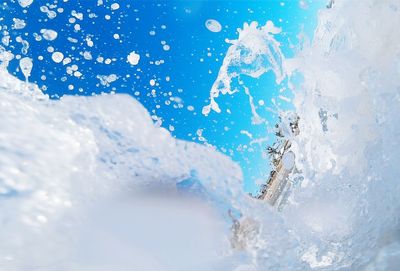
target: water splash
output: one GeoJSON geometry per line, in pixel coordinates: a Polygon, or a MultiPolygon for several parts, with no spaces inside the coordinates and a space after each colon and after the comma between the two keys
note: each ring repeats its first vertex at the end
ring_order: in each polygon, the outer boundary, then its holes
{"type": "Polygon", "coordinates": [[[400,56],[399,37],[395,28],[400,22],[398,1],[332,1],[328,9],[320,11],[318,24],[312,44],[304,46],[295,58],[284,58],[272,34],[264,32],[254,24],[247,28],[247,35],[243,35],[230,47],[210,95],[211,102],[202,112],[207,115],[211,109],[217,112],[221,111],[215,100],[220,94],[234,94],[237,90],[231,88],[232,80],[243,74],[256,77],[270,70],[274,72],[278,85],[286,76],[289,81],[288,86],[294,94],[293,102],[296,114],[300,117],[300,135],[288,138],[292,143],[292,150],[295,155],[296,174],[291,175],[290,193],[279,216],[286,222],[268,221],[263,217],[271,214],[254,209],[243,214],[257,220],[266,228],[258,232],[258,245],[247,250],[254,252],[255,270],[306,270],[310,269],[343,270],[360,270],[367,266],[373,269],[376,264],[370,262],[376,257],[376,262],[392,271],[399,261],[398,251],[392,249],[398,248],[400,224],[398,197],[400,190],[398,163],[400,155],[398,137],[399,132],[400,96],[399,74],[400,56]],[[303,78],[300,85],[294,78],[299,75],[303,78]],[[283,259],[279,251],[286,247],[283,259]],[[274,50],[267,50],[272,43],[274,50]],[[270,259],[279,258],[279,262],[270,259]]]}
{"type": "Polygon", "coordinates": [[[33,63],[31,58],[25,57],[21,59],[20,58],[19,65],[23,74],[25,78],[26,82],[28,82],[29,77],[30,77],[33,66],[33,63]]]}
{"type": "MultiPolygon", "coordinates": [[[[360,1],[332,1],[329,9],[321,11],[313,43],[305,45],[295,58],[284,58],[275,37],[280,31],[270,22],[261,28],[255,23],[245,26],[229,49],[211,93],[211,102],[202,112],[221,111],[215,99],[220,95],[236,93],[233,82],[242,74],[257,78],[265,72],[272,71],[278,84],[287,79],[294,95],[293,104],[299,119],[299,136],[284,132],[284,136],[292,142],[292,153],[283,160],[288,167],[295,167],[295,173],[291,176],[289,194],[279,211],[242,193],[240,189],[241,172],[237,165],[211,148],[173,139],[166,130],[154,126],[148,112],[131,97],[120,95],[89,97],[64,97],[59,101],[50,101],[36,86],[17,80],[3,69],[14,56],[1,47],[0,92],[2,114],[0,118],[0,221],[1,225],[0,268],[7,270],[61,270],[114,269],[128,266],[140,270],[321,270],[396,270],[399,262],[400,195],[399,166],[400,64],[400,42],[396,27],[400,24],[400,7],[398,1],[365,0],[360,1]],[[176,195],[178,189],[196,194],[194,201],[176,195]],[[118,261],[110,261],[110,254],[118,255],[118,261]],[[303,79],[301,84],[294,80],[299,74],[303,79]],[[192,242],[200,246],[188,246],[192,242]]],[[[284,124],[289,124],[291,113],[280,111],[284,124]]],[[[20,66],[28,79],[32,65],[20,66]]],[[[204,139],[199,128],[198,136],[204,139]]]]}
{"type": "Polygon", "coordinates": [[[207,116],[212,109],[220,114],[221,110],[215,99],[220,95],[233,94],[239,90],[232,87],[232,81],[242,75],[246,75],[256,78],[271,70],[275,74],[276,82],[280,83],[285,76],[282,69],[282,62],[283,56],[281,51],[279,42],[273,36],[281,32],[280,28],[275,27],[272,21],[268,21],[264,26],[258,27],[257,21],[250,24],[245,23],[242,29],[238,29],[239,35],[238,40],[227,40],[228,43],[232,44],[229,48],[222,65],[219,71],[218,76],[211,89],[210,94],[210,104],[203,107],[202,113],[207,116]]]}
{"type": "Polygon", "coordinates": [[[216,255],[215,239],[224,249],[226,221],[205,202],[187,199],[177,195],[177,184],[188,178],[194,178],[192,183],[199,183],[203,192],[225,205],[240,192],[241,170],[230,159],[210,148],[193,143],[176,140],[163,128],[155,127],[147,111],[134,99],[125,95],[109,95],[93,97],[64,97],[59,101],[48,100],[35,85],[24,83],[13,77],[1,68],[0,94],[2,114],[0,118],[1,127],[0,160],[0,221],[3,241],[0,247],[0,268],[7,270],[16,270],[38,268],[45,270],[61,268],[85,270],[86,266],[96,266],[98,270],[109,270],[110,265],[121,268],[128,263],[142,270],[153,270],[156,263],[169,266],[167,270],[175,270],[181,268],[193,270],[220,261],[216,255]],[[98,261],[90,255],[100,255],[113,251],[124,255],[130,250],[131,256],[120,265],[103,257],[98,261]],[[130,227],[119,229],[132,239],[119,244],[107,239],[107,232],[114,234],[119,222],[130,227]],[[159,250],[168,251],[171,258],[154,258],[159,250]],[[188,238],[199,245],[190,250],[185,245],[188,238]],[[98,229],[86,232],[94,221],[99,222],[98,229]],[[192,260],[180,260],[174,259],[183,253],[192,260]],[[202,240],[195,241],[196,231],[202,232],[202,240]],[[74,252],[85,247],[84,256],[74,252]],[[175,239],[173,248],[164,249],[172,244],[171,238],[175,239]],[[205,256],[200,260],[195,260],[197,254],[205,256]],[[149,258],[141,264],[140,257],[149,258]],[[140,251],[140,245],[149,249],[140,251]],[[148,239],[142,239],[145,231],[148,239]],[[182,210],[182,206],[190,206],[182,210]]]}

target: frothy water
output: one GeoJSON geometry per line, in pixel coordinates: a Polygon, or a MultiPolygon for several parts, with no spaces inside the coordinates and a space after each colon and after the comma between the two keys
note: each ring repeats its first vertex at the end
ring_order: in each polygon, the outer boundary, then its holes
{"type": "MultiPolygon", "coordinates": [[[[292,142],[292,150],[296,156],[296,173],[291,176],[290,195],[280,213],[285,222],[280,225],[274,221],[265,222],[265,232],[260,232],[258,238],[265,241],[265,245],[257,248],[257,265],[260,270],[278,269],[283,270],[324,269],[331,270],[396,270],[400,262],[398,247],[400,236],[399,213],[399,200],[400,184],[398,180],[399,171],[397,167],[400,157],[398,136],[399,132],[400,95],[399,74],[400,56],[399,37],[394,27],[400,23],[398,1],[332,1],[327,10],[320,11],[318,24],[313,42],[309,45],[305,44],[295,58],[289,59],[283,57],[273,36],[265,32],[264,27],[245,27],[250,31],[243,42],[241,38],[230,47],[216,82],[211,92],[211,105],[205,108],[206,115],[210,109],[220,112],[215,100],[219,94],[234,94],[235,90],[230,86],[233,79],[243,74],[257,77],[272,69],[279,84],[285,77],[294,94],[294,111],[299,116],[300,134],[296,137],[287,132],[286,137],[292,142]],[[287,230],[277,241],[274,224],[280,227],[286,226],[287,230]],[[264,56],[269,60],[268,65],[263,64],[264,56]],[[270,258],[280,258],[276,263],[270,258]]],[[[281,112],[283,117],[290,112],[281,112]]],[[[260,214],[259,218],[268,214],[260,214]]]]}
{"type": "Polygon", "coordinates": [[[1,221],[3,242],[0,246],[0,266],[6,270],[59,270],[64,268],[71,270],[110,270],[110,264],[119,269],[131,265],[141,270],[174,270],[183,269],[198,270],[219,260],[214,255],[215,241],[220,240],[222,250],[226,242],[224,234],[229,226],[223,218],[224,213],[213,210],[207,202],[214,198],[215,204],[225,205],[240,192],[241,170],[230,159],[208,147],[173,139],[165,129],[155,127],[147,111],[134,99],[125,95],[114,95],[91,97],[64,97],[59,101],[51,101],[33,85],[22,82],[1,70],[1,107],[4,113],[1,117],[0,190],[1,221]],[[178,196],[178,183],[199,183],[190,187],[194,194],[198,194],[205,202],[178,196]],[[202,255],[202,259],[196,260],[194,255],[202,255]],[[166,252],[165,257],[159,255],[161,250],[166,252]],[[114,262],[114,256],[122,263],[114,262]],[[186,247],[186,241],[190,244],[191,248],[186,247]],[[182,254],[186,259],[179,259],[182,254]]]}
{"type": "MultiPolygon", "coordinates": [[[[400,181],[399,119],[400,111],[400,39],[397,28],[400,23],[400,3],[396,0],[368,0],[364,1],[332,1],[328,8],[320,11],[317,30],[311,44],[304,43],[294,58],[285,58],[275,37],[282,31],[271,22],[261,27],[255,23],[245,25],[237,40],[233,40],[211,92],[211,103],[202,112],[221,111],[217,102],[219,94],[235,94],[234,81],[244,75],[257,77],[272,70],[278,84],[287,84],[293,92],[293,112],[280,111],[283,122],[295,112],[299,119],[299,135],[283,134],[292,144],[292,153],[283,161],[296,171],[291,175],[289,193],[278,210],[241,192],[241,170],[230,159],[211,148],[174,139],[164,128],[155,127],[147,111],[134,99],[125,95],[107,95],[92,97],[64,97],[58,101],[52,101],[35,86],[12,77],[4,68],[12,58],[7,51],[1,50],[0,89],[1,102],[0,131],[0,220],[1,225],[0,268],[7,270],[184,270],[396,270],[400,264],[400,181]]],[[[28,79],[32,68],[32,62],[24,59],[20,67],[28,79]]],[[[133,51],[128,60],[133,66],[139,59],[133,51]]]]}

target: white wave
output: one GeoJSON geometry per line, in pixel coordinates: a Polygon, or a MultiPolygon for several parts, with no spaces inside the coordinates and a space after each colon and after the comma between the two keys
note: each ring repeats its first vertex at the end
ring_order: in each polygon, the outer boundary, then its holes
{"type": "MultiPolygon", "coordinates": [[[[255,207],[245,214],[257,219],[263,226],[257,237],[257,245],[248,250],[253,252],[254,266],[259,270],[304,270],[313,269],[336,270],[358,270],[376,267],[380,270],[395,270],[400,258],[397,250],[400,237],[400,204],[399,200],[400,188],[399,176],[400,150],[399,146],[400,124],[400,37],[396,29],[400,22],[400,3],[395,0],[367,0],[363,1],[332,1],[328,8],[320,11],[317,27],[312,44],[303,46],[295,58],[284,58],[278,47],[273,51],[265,51],[265,38],[274,43],[274,37],[256,27],[248,28],[250,33],[239,38],[241,44],[244,40],[250,45],[241,48],[235,45],[230,47],[210,95],[211,105],[205,108],[206,114],[212,109],[220,111],[215,99],[220,94],[235,94],[229,89],[233,78],[245,75],[256,77],[272,69],[279,84],[286,77],[294,95],[295,112],[300,118],[300,136],[288,138],[293,142],[292,150],[296,156],[296,167],[299,173],[292,176],[290,195],[280,215],[283,221],[265,218],[269,213],[263,213],[255,207]],[[242,60],[242,55],[255,56],[248,62],[242,60]],[[266,59],[269,63],[260,65],[258,59],[266,59]],[[231,69],[239,71],[229,73],[231,69]]],[[[281,112],[283,118],[289,112],[281,112]]]]}
{"type": "MultiPolygon", "coordinates": [[[[287,79],[294,94],[293,102],[296,114],[300,117],[300,135],[291,138],[297,173],[292,176],[290,194],[282,210],[278,211],[243,194],[240,190],[240,168],[229,159],[210,148],[173,139],[166,130],[154,126],[146,110],[132,98],[124,95],[114,95],[91,97],[64,97],[59,101],[51,101],[34,86],[15,79],[4,70],[0,70],[0,139],[0,239],[0,268],[7,270],[106,270],[114,269],[167,270],[396,270],[399,262],[400,177],[400,151],[399,147],[400,125],[400,37],[396,31],[400,21],[400,3],[396,0],[366,0],[362,1],[331,1],[330,8],[320,12],[313,42],[303,47],[295,58],[289,59],[284,57],[273,35],[279,35],[279,30],[270,23],[260,29],[254,24],[247,25],[229,49],[211,94],[211,103],[203,113],[220,110],[215,100],[219,94],[233,94],[232,81],[244,74],[255,78],[268,71],[274,72],[278,84],[287,79]],[[234,231],[223,215],[228,208],[233,210],[233,217],[240,213],[241,231],[234,231]],[[177,190],[186,186],[196,197],[178,196],[177,190]],[[236,234],[236,250],[231,248],[228,239],[236,234]],[[294,78],[302,76],[302,84],[294,78]]],[[[5,63],[13,58],[4,51],[0,58],[5,63]]],[[[281,112],[290,116],[292,112],[281,112]]]]}
{"type": "Polygon", "coordinates": [[[164,129],[155,127],[147,111],[134,99],[126,95],[110,95],[91,97],[64,97],[59,101],[51,101],[33,85],[22,82],[0,69],[0,106],[2,113],[0,117],[0,223],[1,227],[0,270],[106,270],[131,267],[137,270],[203,270],[218,260],[217,255],[227,243],[224,227],[228,227],[221,213],[217,213],[205,202],[176,197],[177,183],[192,179],[199,182],[207,197],[211,196],[230,203],[230,197],[240,192],[241,170],[230,159],[210,148],[193,143],[176,140],[164,129]]]}
{"type": "Polygon", "coordinates": [[[286,209],[288,217],[302,221],[311,231],[315,240],[309,242],[309,246],[316,244],[319,255],[333,255],[329,269],[360,269],[374,257],[382,247],[400,239],[399,233],[400,205],[398,198],[400,194],[399,170],[400,154],[398,137],[400,130],[400,106],[400,83],[398,79],[400,74],[400,36],[396,34],[396,25],[400,24],[400,3],[396,1],[369,1],[335,1],[333,7],[320,12],[318,25],[312,45],[303,49],[297,58],[291,63],[304,78],[304,83],[299,87],[294,89],[296,113],[300,116],[300,135],[294,140],[297,157],[296,163],[301,173],[303,180],[298,188],[293,190],[291,201],[298,204],[286,209]]]}

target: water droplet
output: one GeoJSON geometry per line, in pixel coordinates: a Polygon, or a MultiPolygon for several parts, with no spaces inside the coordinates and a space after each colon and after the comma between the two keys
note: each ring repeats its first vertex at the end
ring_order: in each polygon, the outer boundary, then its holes
{"type": "Polygon", "coordinates": [[[222,29],[222,28],[221,24],[217,21],[213,19],[208,19],[205,23],[206,28],[210,31],[216,33],[221,31],[222,29]]]}
{"type": "Polygon", "coordinates": [[[52,56],[52,60],[57,63],[63,62],[62,61],[64,57],[63,53],[59,52],[53,52],[52,56]]]}
{"type": "Polygon", "coordinates": [[[134,52],[136,51],[133,51],[128,55],[127,60],[131,65],[136,65],[138,64],[140,59],[140,55],[136,53],[134,52]]]}

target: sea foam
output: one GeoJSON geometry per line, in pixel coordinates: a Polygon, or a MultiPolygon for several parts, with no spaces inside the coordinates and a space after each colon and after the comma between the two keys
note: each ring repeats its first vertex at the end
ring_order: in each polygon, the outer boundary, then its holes
{"type": "MultiPolygon", "coordinates": [[[[300,135],[284,134],[292,143],[290,165],[295,167],[285,199],[278,210],[241,192],[241,170],[230,159],[211,148],[174,139],[166,130],[155,126],[146,110],[134,99],[125,95],[105,95],[93,97],[64,97],[58,101],[52,101],[35,86],[12,77],[4,68],[0,68],[0,105],[2,112],[0,119],[0,219],[1,226],[0,267],[6,270],[105,270],[126,268],[140,270],[394,270],[400,265],[399,213],[400,177],[399,124],[400,104],[400,37],[397,30],[400,21],[398,1],[367,0],[363,1],[334,1],[319,13],[318,25],[311,44],[304,43],[294,58],[285,58],[275,37],[282,31],[270,22],[260,28],[257,23],[247,24],[229,49],[211,93],[211,104],[204,109],[205,114],[220,110],[217,100],[219,94],[236,94],[232,82],[242,76],[258,77],[271,70],[275,75],[277,84],[287,84],[294,94],[292,112],[279,111],[283,122],[295,113],[299,118],[300,135]],[[233,249],[234,225],[241,225],[233,249]]],[[[0,58],[5,63],[13,59],[8,51],[3,51],[0,58]]],[[[31,64],[27,62],[24,75],[29,78],[31,64]]]]}

